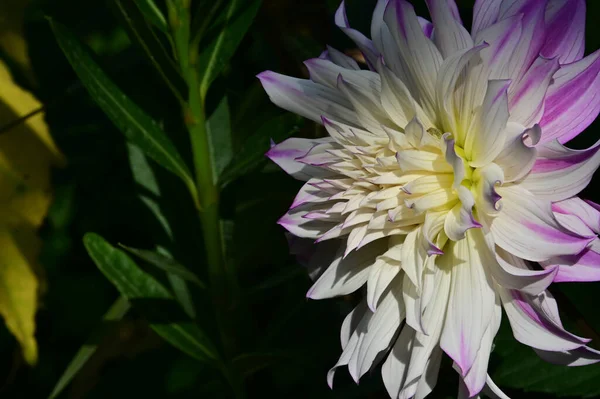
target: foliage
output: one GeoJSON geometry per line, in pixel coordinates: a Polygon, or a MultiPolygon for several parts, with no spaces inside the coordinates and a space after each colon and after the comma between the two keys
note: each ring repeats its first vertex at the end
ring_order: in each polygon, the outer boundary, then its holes
{"type": "MultiPolygon", "coordinates": [[[[116,0],[83,2],[74,0],[32,0],[26,10],[23,2],[11,0],[0,5],[0,56],[10,68],[5,72],[0,64],[0,246],[0,309],[8,328],[0,333],[0,394],[7,397],[166,398],[228,397],[345,398],[387,397],[376,368],[358,387],[341,371],[330,391],[324,377],[339,355],[339,326],[357,298],[353,296],[318,303],[304,299],[311,280],[288,252],[284,233],[276,224],[300,186],[263,158],[272,140],[279,142],[290,136],[317,137],[323,130],[271,105],[254,75],[266,69],[306,77],[301,61],[318,55],[326,44],[351,52],[353,46],[331,23],[338,1],[244,0],[116,0]],[[69,164],[52,172],[54,200],[50,208],[50,164],[61,165],[62,157],[50,139],[48,127],[69,164]],[[34,314],[39,307],[35,321],[39,357],[36,367],[24,366],[22,360],[35,361],[34,314]],[[5,46],[8,31],[21,35],[14,52],[5,46]],[[47,113],[20,119],[43,104],[47,113]],[[25,185],[9,172],[31,177],[25,185]],[[42,245],[36,236],[41,225],[42,245]],[[14,21],[25,16],[24,26],[14,21]]],[[[495,343],[489,372],[512,397],[598,396],[600,366],[565,369],[540,362],[531,351],[512,339],[506,321],[495,343]]],[[[600,319],[591,300],[595,285],[557,291],[560,300],[577,304],[563,315],[569,327],[583,335],[600,330],[600,319]]],[[[361,31],[367,31],[374,1],[347,0],[349,17],[361,31]]],[[[456,397],[456,373],[446,361],[434,397],[456,397]]],[[[593,125],[577,146],[595,143],[599,126],[593,125]]],[[[590,26],[589,49],[598,48],[596,26],[590,26]]],[[[600,4],[588,2],[589,21],[600,14],[600,4]]],[[[472,1],[458,1],[466,21],[472,1]]],[[[598,201],[600,197],[590,190],[586,197],[598,201]]]]}

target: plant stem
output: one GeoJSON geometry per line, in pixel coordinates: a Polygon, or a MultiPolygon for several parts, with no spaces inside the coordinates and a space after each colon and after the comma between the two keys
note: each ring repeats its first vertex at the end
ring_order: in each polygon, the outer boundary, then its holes
{"type": "Polygon", "coordinates": [[[189,98],[184,110],[184,118],[189,134],[193,157],[197,190],[198,190],[200,207],[198,209],[203,235],[211,293],[217,322],[225,356],[225,361],[221,363],[220,368],[224,376],[230,384],[236,398],[245,398],[242,378],[231,366],[230,361],[236,353],[236,336],[230,315],[231,305],[231,291],[230,276],[225,259],[222,230],[219,209],[219,188],[213,176],[213,163],[206,126],[205,99],[201,92],[197,67],[197,58],[198,48],[190,45],[190,19],[189,0],[168,0],[167,5],[175,42],[175,46],[182,73],[187,82],[189,90],[189,98]]]}

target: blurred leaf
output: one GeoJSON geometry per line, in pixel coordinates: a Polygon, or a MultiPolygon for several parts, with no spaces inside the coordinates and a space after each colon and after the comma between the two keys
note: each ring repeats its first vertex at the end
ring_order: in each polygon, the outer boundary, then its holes
{"type": "Polygon", "coordinates": [[[152,24],[163,32],[168,34],[168,25],[166,19],[164,15],[160,9],[156,4],[154,0],[135,0],[135,2],[143,14],[152,24]]]}
{"type": "MultiPolygon", "coordinates": [[[[104,332],[103,328],[93,332],[86,344],[81,347],[69,364],[50,395],[48,399],[54,399],[63,391],[92,356],[96,351],[98,346],[97,343],[104,332]]],[[[120,296],[113,304],[106,313],[102,319],[106,322],[112,322],[121,320],[130,308],[130,304],[124,296],[120,296]]]]}
{"type": "Polygon", "coordinates": [[[177,348],[198,360],[204,362],[212,362],[217,360],[217,353],[215,347],[201,329],[190,321],[173,321],[179,306],[168,291],[155,279],[150,275],[142,271],[124,252],[113,247],[97,234],[87,233],[84,237],[84,244],[90,256],[102,272],[133,305],[146,316],[152,328],[162,337],[177,348]]]}
{"type": "Polygon", "coordinates": [[[223,15],[212,28],[206,32],[206,36],[209,38],[210,42],[201,44],[201,51],[198,64],[201,95],[205,96],[211,84],[221,72],[231,57],[232,57],[252,23],[261,3],[261,0],[231,0],[223,15]]]}
{"type": "Polygon", "coordinates": [[[127,138],[134,143],[156,162],[182,179],[194,197],[197,196],[194,182],[189,170],[174,145],[157,124],[124,94],[95,63],[90,55],[77,38],[70,33],[65,27],[55,21],[50,20],[50,24],[61,48],[72,66],[91,96],[127,138]]]}
{"type": "Polygon", "coordinates": [[[246,140],[239,151],[236,152],[232,160],[223,172],[221,179],[221,184],[223,187],[240,177],[252,171],[262,163],[266,161],[265,153],[270,149],[270,140],[277,142],[283,141],[298,132],[297,118],[290,114],[283,114],[268,121],[246,140]]]}
{"type": "Polygon", "coordinates": [[[112,0],[113,7],[122,23],[127,30],[128,34],[132,41],[138,45],[164,81],[181,103],[187,96],[187,87],[174,62],[169,54],[153,30],[148,24],[139,6],[144,3],[148,7],[148,4],[152,1],[138,1],[137,7],[134,0],[112,0]]]}
{"type": "Polygon", "coordinates": [[[569,367],[551,364],[541,359],[531,348],[516,341],[512,334],[510,327],[505,319],[495,340],[495,347],[492,353],[492,365],[497,364],[490,368],[490,374],[496,384],[502,388],[512,388],[521,389],[526,392],[549,393],[560,397],[563,396],[589,398],[600,396],[600,386],[597,382],[600,378],[600,367],[596,365],[577,367],[569,367]]]}
{"type": "Polygon", "coordinates": [[[152,251],[133,248],[120,244],[119,245],[132,254],[166,272],[179,276],[185,280],[193,283],[204,290],[207,286],[193,273],[176,261],[168,257],[152,251]]]}
{"type": "Polygon", "coordinates": [[[8,55],[12,60],[18,64],[21,69],[27,76],[30,81],[34,80],[31,69],[27,43],[24,34],[24,21],[25,13],[30,1],[26,0],[2,0],[0,3],[0,49],[8,55]]]}
{"type": "Polygon", "coordinates": [[[42,106],[31,94],[23,90],[14,83],[5,65],[0,62],[0,145],[0,249],[0,313],[3,317],[10,332],[16,337],[22,348],[25,360],[31,365],[37,362],[37,345],[34,337],[35,329],[35,315],[37,308],[38,292],[45,289],[36,276],[37,260],[41,244],[36,232],[47,214],[51,201],[50,169],[52,165],[63,165],[64,159],[54,144],[49,134],[42,112],[35,112],[42,106]]]}
{"type": "Polygon", "coordinates": [[[213,172],[213,181],[218,182],[221,174],[225,168],[230,162],[232,158],[232,143],[230,119],[230,115],[227,97],[225,95],[219,103],[216,108],[208,118],[206,122],[206,127],[211,155],[211,159],[214,163],[212,170],[213,172]]]}

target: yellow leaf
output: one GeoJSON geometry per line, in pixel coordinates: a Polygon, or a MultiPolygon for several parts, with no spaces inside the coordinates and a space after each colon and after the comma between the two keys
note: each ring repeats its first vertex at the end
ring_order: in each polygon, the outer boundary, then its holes
{"type": "MultiPolygon", "coordinates": [[[[8,328],[20,343],[27,363],[34,364],[37,359],[37,347],[35,339],[35,317],[40,283],[36,274],[38,257],[40,246],[37,230],[44,220],[51,202],[51,188],[50,179],[51,165],[64,165],[64,158],[51,139],[42,111],[7,130],[0,130],[0,249],[0,313],[4,319],[8,328]]],[[[22,89],[14,83],[5,65],[0,62],[0,129],[40,108],[41,104],[29,93],[22,89]]]]}

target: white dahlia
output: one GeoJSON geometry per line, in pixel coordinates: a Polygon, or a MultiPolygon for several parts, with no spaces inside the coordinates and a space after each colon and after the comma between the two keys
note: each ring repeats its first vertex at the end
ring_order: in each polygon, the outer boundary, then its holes
{"type": "Polygon", "coordinates": [[[346,364],[355,381],[382,360],[382,376],[389,395],[394,398],[426,397],[435,385],[443,352],[452,359],[461,379],[459,397],[476,397],[485,387],[491,396],[506,397],[487,376],[488,360],[503,308],[517,340],[535,349],[545,360],[574,366],[599,362],[600,353],[586,346],[589,341],[563,330],[554,297],[546,289],[554,281],[600,281],[600,208],[575,196],[589,183],[600,162],[599,144],[585,150],[573,150],[561,145],[583,131],[596,117],[600,109],[600,51],[584,58],[585,0],[476,0],[471,34],[463,27],[454,0],[427,0],[433,24],[416,15],[412,5],[406,0],[379,0],[373,15],[371,40],[349,26],[343,3],[336,13],[336,23],[360,48],[369,68],[362,69],[353,59],[332,48],[305,63],[311,80],[302,80],[267,71],[258,75],[267,93],[276,105],[323,124],[330,136],[315,140],[293,138],[273,147],[267,155],[291,175],[306,182],[287,213],[278,222],[296,237],[317,242],[305,256],[317,281],[306,295],[314,300],[349,294],[366,285],[365,299],[345,318],[341,333],[343,353],[327,377],[331,385],[335,368],[346,364]]]}

